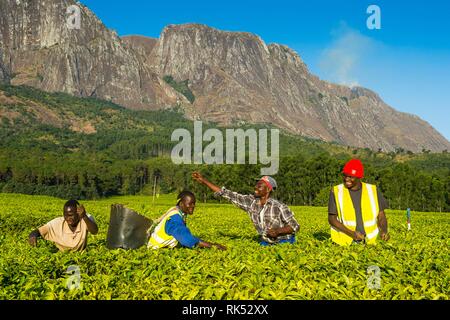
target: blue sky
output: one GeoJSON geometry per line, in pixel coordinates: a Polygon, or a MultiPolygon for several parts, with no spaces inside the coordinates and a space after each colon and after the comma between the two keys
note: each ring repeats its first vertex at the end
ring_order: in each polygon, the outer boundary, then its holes
{"type": "Polygon", "coordinates": [[[108,27],[117,31],[119,35],[139,34],[157,38],[165,25],[193,22],[206,24],[222,30],[251,32],[259,35],[267,43],[279,43],[287,45],[298,52],[312,73],[325,80],[350,85],[359,85],[374,90],[390,105],[400,111],[415,114],[428,122],[450,141],[450,1],[442,0],[414,1],[389,0],[294,1],[234,0],[218,2],[202,0],[190,1],[98,0],[82,0],[108,27]],[[368,30],[366,20],[371,15],[365,12],[372,3],[380,7],[381,13],[381,30],[368,30]]]}

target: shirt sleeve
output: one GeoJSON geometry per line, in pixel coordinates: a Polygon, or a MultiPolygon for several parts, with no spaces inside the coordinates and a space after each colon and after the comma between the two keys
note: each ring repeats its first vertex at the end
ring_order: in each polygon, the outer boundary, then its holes
{"type": "Polygon", "coordinates": [[[336,205],[336,203],[334,195],[333,189],[331,189],[329,197],[328,208],[328,213],[331,215],[337,215],[338,213],[336,205]]]}
{"type": "Polygon", "coordinates": [[[188,228],[187,228],[182,219],[179,215],[174,215],[168,219],[165,225],[165,229],[166,233],[173,236],[182,246],[192,248],[196,246],[199,243],[200,239],[194,237],[188,228]]]}
{"type": "Polygon", "coordinates": [[[60,217],[52,220],[48,222],[44,225],[42,227],[38,228],[38,230],[41,235],[43,239],[47,240],[54,241],[55,235],[55,228],[57,231],[57,227],[60,223],[60,220],[65,218],[61,217],[60,217]]]}
{"type": "Polygon", "coordinates": [[[38,230],[42,238],[46,239],[46,237],[49,232],[49,228],[48,224],[46,224],[38,228],[38,230]]]}
{"type": "Polygon", "coordinates": [[[381,192],[380,188],[377,187],[377,195],[378,199],[379,211],[382,211],[388,208],[389,208],[387,200],[386,200],[381,192]]]}
{"type": "Polygon", "coordinates": [[[291,211],[287,205],[283,205],[282,207],[281,205],[281,218],[283,222],[290,226],[291,226],[294,231],[294,233],[297,233],[298,232],[300,227],[297,221],[294,216],[293,212],[291,211]]]}
{"type": "Polygon", "coordinates": [[[247,211],[250,209],[251,205],[255,199],[256,198],[252,195],[243,195],[236,192],[233,192],[229,190],[224,187],[221,187],[223,188],[219,191],[215,193],[215,196],[221,196],[226,199],[230,201],[235,205],[244,210],[247,211]]]}

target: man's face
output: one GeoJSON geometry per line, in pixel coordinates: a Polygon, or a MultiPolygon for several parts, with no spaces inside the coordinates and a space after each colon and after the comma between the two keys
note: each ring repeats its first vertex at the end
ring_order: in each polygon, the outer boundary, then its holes
{"type": "Polygon", "coordinates": [[[266,196],[269,192],[269,188],[268,187],[262,180],[258,181],[256,185],[255,184],[254,195],[257,199],[258,198],[266,196]]]}
{"type": "Polygon", "coordinates": [[[343,179],[344,184],[346,188],[351,189],[357,186],[359,182],[359,179],[355,177],[344,174],[343,179]]]}
{"type": "Polygon", "coordinates": [[[76,207],[69,207],[71,206],[64,208],[64,218],[67,223],[72,227],[76,227],[79,222],[79,217],[77,213],[76,207]]]}
{"type": "Polygon", "coordinates": [[[180,201],[179,206],[182,211],[187,214],[193,214],[195,208],[196,200],[190,196],[186,196],[183,200],[180,201]]]}

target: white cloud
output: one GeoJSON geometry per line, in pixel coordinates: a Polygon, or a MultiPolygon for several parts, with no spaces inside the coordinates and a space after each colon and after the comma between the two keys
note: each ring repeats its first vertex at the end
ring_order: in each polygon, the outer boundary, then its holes
{"type": "Polygon", "coordinates": [[[376,41],[347,26],[345,23],[341,23],[340,27],[332,32],[333,40],[329,47],[325,48],[321,53],[319,60],[319,67],[323,75],[330,81],[349,86],[351,87],[359,85],[358,76],[358,72],[360,69],[360,63],[363,62],[365,56],[374,51],[377,46],[376,41]]]}

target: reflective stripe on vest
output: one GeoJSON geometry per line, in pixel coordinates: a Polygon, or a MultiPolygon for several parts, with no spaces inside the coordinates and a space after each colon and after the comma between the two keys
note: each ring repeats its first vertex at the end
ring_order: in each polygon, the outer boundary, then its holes
{"type": "Polygon", "coordinates": [[[182,216],[181,211],[176,207],[172,207],[174,208],[169,209],[165,216],[156,227],[151,236],[148,243],[148,248],[157,249],[167,247],[173,248],[173,247],[177,246],[178,242],[174,237],[170,235],[165,232],[165,225],[168,220],[174,215],[178,214],[182,216]]]}
{"type": "MultiPolygon", "coordinates": [[[[362,183],[361,204],[361,210],[364,227],[366,234],[366,243],[372,244],[376,242],[376,238],[378,234],[377,218],[379,210],[376,185],[362,183]]],[[[356,229],[356,215],[352,200],[351,199],[350,192],[343,184],[333,187],[338,215],[338,220],[350,230],[355,231],[356,229]]],[[[331,226],[331,237],[333,241],[341,245],[348,245],[352,243],[353,239],[344,233],[331,226]]]]}

